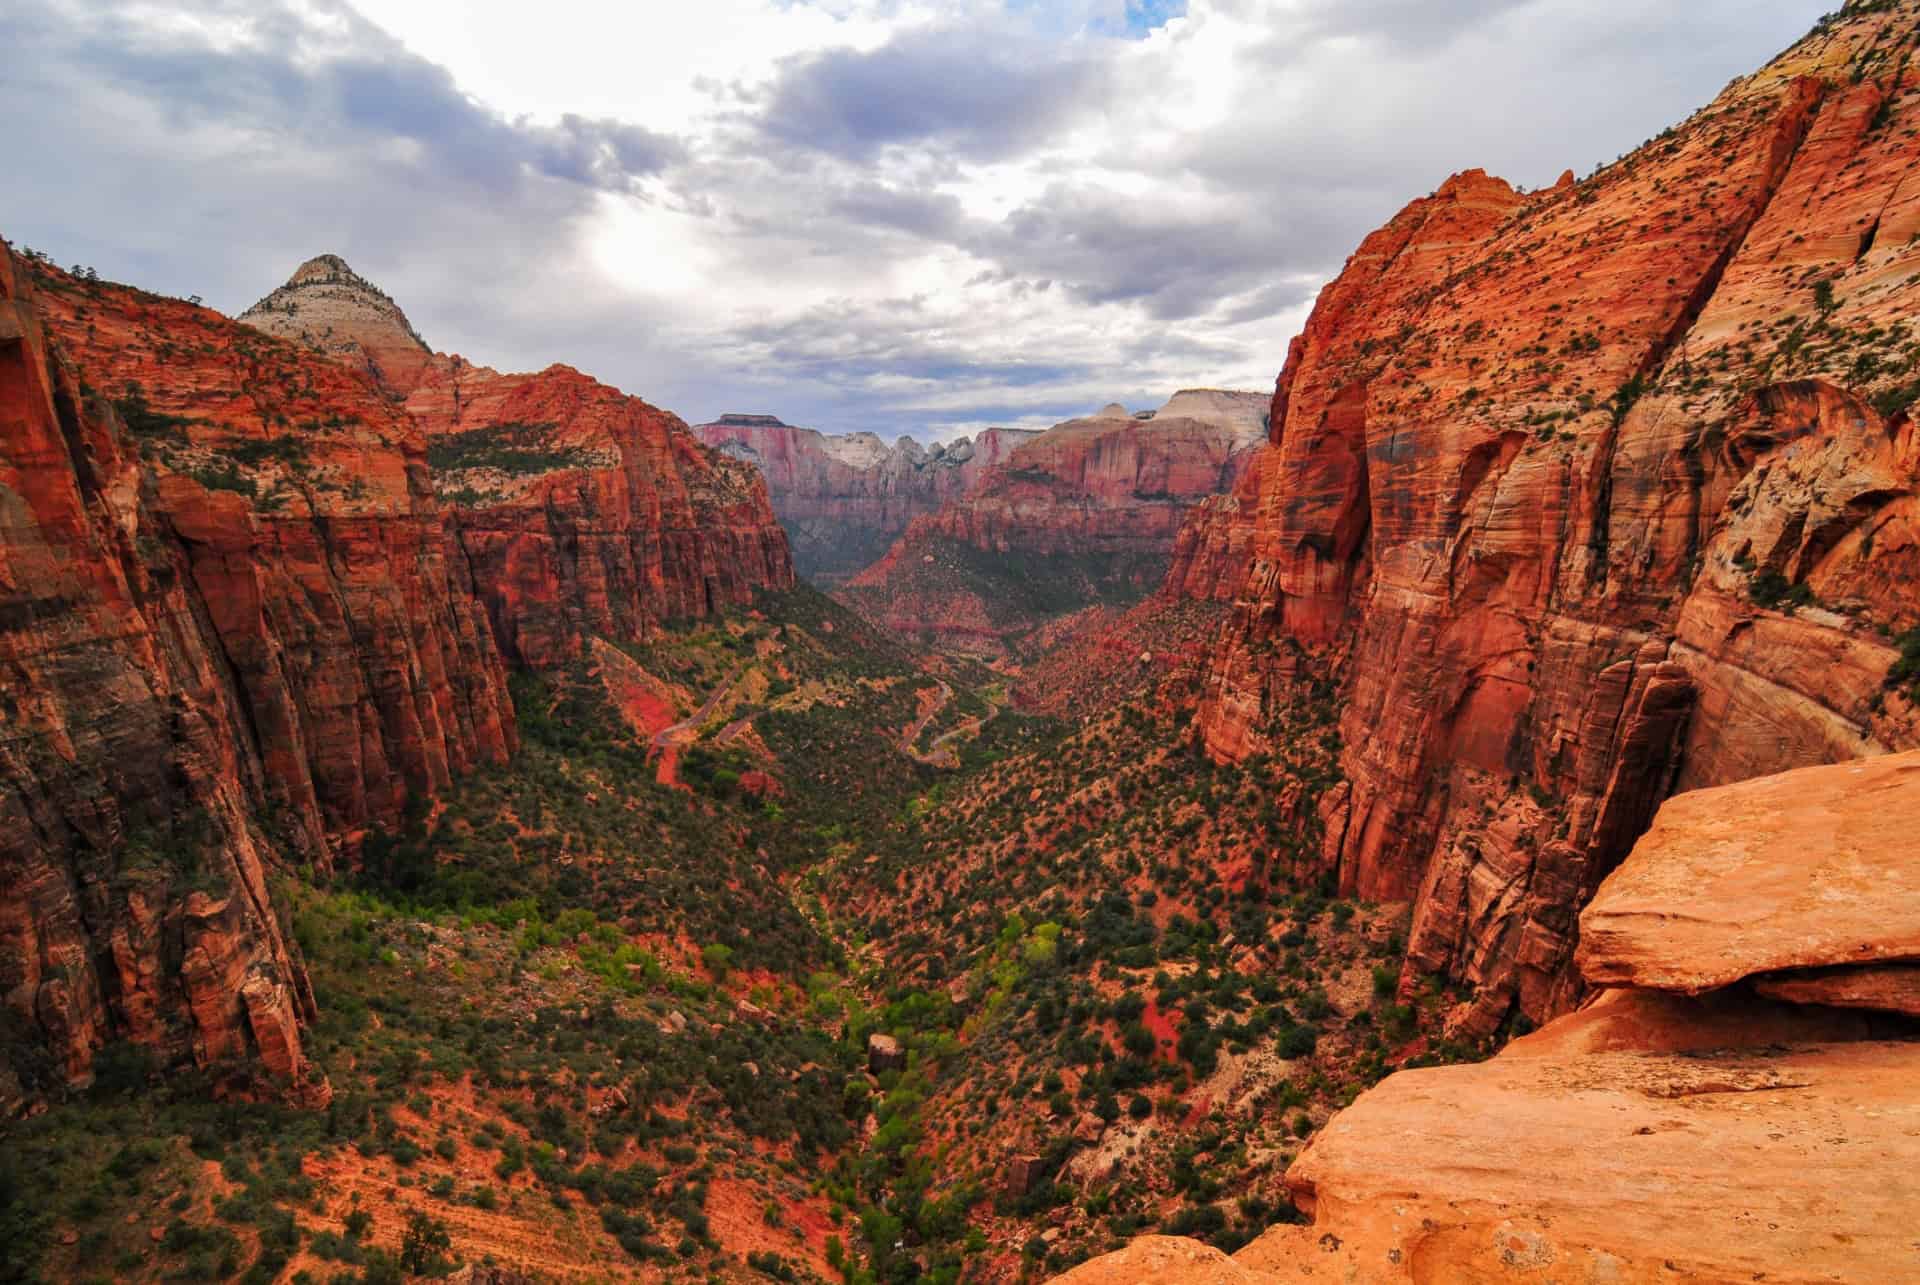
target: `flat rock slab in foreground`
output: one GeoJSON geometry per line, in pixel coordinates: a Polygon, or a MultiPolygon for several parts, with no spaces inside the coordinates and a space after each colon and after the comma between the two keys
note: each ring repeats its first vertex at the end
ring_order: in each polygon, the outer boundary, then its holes
{"type": "Polygon", "coordinates": [[[1497,1058],[1484,1064],[1396,1073],[1333,1120],[1288,1173],[1298,1203],[1315,1214],[1311,1236],[1335,1252],[1315,1279],[1382,1281],[1868,1281],[1920,1280],[1920,1044],[1865,1042],[1711,1056],[1599,1054],[1570,1058],[1497,1058]]]}
{"type": "Polygon", "coordinates": [[[1268,1274],[1251,1269],[1216,1248],[1185,1237],[1142,1236],[1131,1241],[1124,1249],[1089,1261],[1054,1279],[1052,1285],[1137,1285],[1142,1282],[1153,1282],[1157,1285],[1269,1285],[1273,1278],[1268,1274]]]}
{"type": "Polygon", "coordinates": [[[1801,770],[1674,798],[1663,805],[1654,824],[1581,915],[1578,960],[1585,978],[1598,985],[1623,985],[1696,993],[1779,969],[1861,964],[1920,957],[1920,751],[1801,770]]]}

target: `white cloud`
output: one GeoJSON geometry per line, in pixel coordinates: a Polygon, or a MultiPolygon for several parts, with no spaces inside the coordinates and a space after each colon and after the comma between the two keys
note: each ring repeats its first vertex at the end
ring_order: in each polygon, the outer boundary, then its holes
{"type": "Polygon", "coordinates": [[[339,251],[400,299],[432,343],[516,368],[565,360],[695,418],[756,409],[817,426],[941,436],[992,422],[1043,422],[1114,400],[1154,405],[1177,385],[1269,386],[1315,292],[1365,233],[1454,170],[1479,165],[1533,186],[1612,157],[1669,124],[1802,32],[1824,0],[1239,0],[706,0],[610,6],[587,0],[209,0],[61,0],[0,15],[0,44],[14,49],[0,111],[46,124],[16,139],[0,232],[111,274],[242,309],[310,253],[339,251]]]}

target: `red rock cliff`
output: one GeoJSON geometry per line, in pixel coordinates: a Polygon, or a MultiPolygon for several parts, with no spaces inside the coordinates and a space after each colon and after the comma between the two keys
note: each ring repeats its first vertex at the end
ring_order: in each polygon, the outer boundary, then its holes
{"type": "Polygon", "coordinates": [[[1515,1004],[1536,1020],[1566,1009],[1581,985],[1569,966],[1579,910],[1670,792],[1920,743],[1914,705],[1887,681],[1896,635],[1920,624],[1920,447],[1908,408],[1920,382],[1920,71],[1912,60],[1919,3],[1847,12],[1681,126],[1584,182],[1526,196],[1479,172],[1460,175],[1365,240],[1290,349],[1273,401],[1270,444],[1232,499],[1205,507],[1182,536],[1174,573],[1183,590],[1237,600],[1235,623],[1215,656],[1199,730],[1216,758],[1252,752],[1276,635],[1308,643],[1345,674],[1344,785],[1328,810],[1324,860],[1350,894],[1415,901],[1411,963],[1476,985],[1469,1029],[1490,1031],[1515,1004]]]}
{"type": "Polygon", "coordinates": [[[792,540],[796,571],[823,584],[839,583],[874,562],[914,519],[931,513],[967,492],[984,473],[1037,433],[994,427],[973,437],[927,447],[903,435],[890,448],[871,432],[835,436],[786,425],[773,416],[731,415],[693,429],[702,441],[757,467],[766,479],[773,507],[792,540]]]}
{"type": "Polygon", "coordinates": [[[1230,490],[1263,441],[1265,399],[1246,394],[1191,389],[1177,394],[1160,412],[1142,421],[1115,405],[1092,417],[1065,422],[1016,447],[1001,464],[984,472],[971,490],[933,514],[916,519],[882,559],[853,579],[844,594],[856,608],[897,631],[942,643],[990,649],[1052,615],[1113,595],[1133,596],[1163,581],[1185,515],[1196,503],[1230,490]]]}
{"type": "Polygon", "coordinates": [[[503,759],[513,740],[503,667],[448,550],[417,434],[364,379],[194,306],[17,262],[0,247],[0,495],[0,668],[5,672],[0,781],[0,992],[8,1025],[0,1097],[17,1101],[61,1080],[84,1079],[100,1046],[124,1037],[169,1060],[236,1069],[255,1056],[295,1099],[325,1100],[302,1058],[299,1027],[314,1009],[303,967],[269,895],[267,868],[283,853],[326,869],[366,824],[397,822],[405,801],[477,761],[503,759]]]}
{"type": "Polygon", "coordinates": [[[788,588],[794,579],[787,541],[770,507],[765,486],[752,468],[701,446],[679,418],[561,364],[536,373],[506,374],[427,350],[396,305],[334,256],[321,256],[241,317],[249,326],[289,336],[372,374],[426,436],[433,483],[448,506],[457,547],[484,604],[500,649],[513,661],[543,668],[578,655],[591,636],[633,640],[669,619],[701,616],[749,602],[756,588],[788,588]]]}
{"type": "Polygon", "coordinates": [[[753,468],[701,445],[679,418],[562,365],[531,374],[503,374],[444,357],[408,397],[404,406],[428,434],[436,483],[454,510],[453,523],[504,651],[523,663],[542,667],[576,655],[590,636],[635,640],[671,619],[699,617],[751,602],[755,589],[791,587],[794,575],[787,540],[771,508],[765,484],[753,468]]]}

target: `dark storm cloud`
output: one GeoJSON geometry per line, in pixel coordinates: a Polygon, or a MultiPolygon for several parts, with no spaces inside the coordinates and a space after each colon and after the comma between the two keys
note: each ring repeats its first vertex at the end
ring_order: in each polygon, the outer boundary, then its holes
{"type": "Polygon", "coordinates": [[[1289,26],[1283,30],[1288,43],[1295,45],[1326,39],[1355,39],[1414,49],[1432,49],[1464,33],[1476,30],[1505,13],[1525,8],[1535,0],[1314,0],[1291,11],[1289,26]]]}
{"type": "Polygon", "coordinates": [[[1009,214],[1002,223],[979,231],[968,248],[1020,276],[1060,281],[1075,298],[1089,304],[1138,303],[1149,317],[1162,321],[1189,318],[1209,311],[1225,296],[1241,293],[1272,265],[1287,235],[1255,206],[1226,199],[1184,204],[1179,188],[1144,197],[1128,196],[1095,186],[1056,184],[1009,214]]]}
{"type": "Polygon", "coordinates": [[[936,146],[971,159],[990,160],[1014,155],[1040,142],[1079,113],[1096,108],[1101,89],[1096,47],[1049,43],[998,24],[913,28],[872,50],[836,49],[784,59],[772,83],[756,102],[756,119],[766,137],[792,147],[823,151],[850,160],[866,159],[888,146],[936,146]]]}
{"type": "Polygon", "coordinates": [[[684,143],[638,124],[568,114],[546,123],[508,118],[465,95],[446,69],[418,57],[341,3],[200,2],[172,7],[185,21],[154,26],[152,9],[123,3],[0,7],[0,47],[9,50],[7,74],[0,76],[0,113],[36,126],[17,133],[0,193],[0,234],[118,278],[179,295],[200,294],[229,313],[244,309],[314,253],[337,251],[399,299],[429,342],[491,363],[535,367],[563,358],[616,380],[637,376],[623,332],[664,329],[664,319],[594,276],[579,246],[582,227],[607,193],[631,197],[685,159],[684,143]]]}
{"type": "Polygon", "coordinates": [[[817,306],[785,319],[741,326],[733,332],[736,339],[756,355],[756,363],[840,387],[861,388],[881,380],[905,380],[923,383],[966,382],[1010,388],[1027,388],[1089,378],[1096,373],[1086,365],[1042,360],[1013,360],[985,354],[973,343],[944,341],[927,333],[926,301],[912,298],[863,303],[841,301],[817,306]]]}

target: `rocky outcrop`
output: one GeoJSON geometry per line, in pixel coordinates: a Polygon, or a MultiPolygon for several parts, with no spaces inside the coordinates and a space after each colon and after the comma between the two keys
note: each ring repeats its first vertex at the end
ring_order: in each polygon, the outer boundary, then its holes
{"type": "Polygon", "coordinates": [[[787,542],[772,512],[764,485],[751,468],[702,448],[679,418],[561,364],[534,373],[505,374],[429,350],[390,298],[360,278],[335,256],[321,256],[240,318],[250,326],[297,340],[367,371],[426,436],[432,485],[448,505],[457,550],[482,600],[500,649],[510,661],[543,668],[581,655],[590,637],[637,640],[671,619],[698,617],[748,603],[757,589],[790,587],[793,575],[787,542]]]}
{"type": "Polygon", "coordinates": [[[1177,394],[1150,419],[1140,420],[1116,404],[1091,417],[1067,421],[1018,446],[962,497],[915,521],[882,559],[853,579],[842,593],[851,606],[896,632],[947,647],[995,654],[1043,621],[1097,602],[1134,600],[1162,584],[1182,521],[1193,504],[1229,491],[1264,440],[1264,399],[1244,393],[1192,389],[1177,394]]]}
{"type": "MultiPolygon", "coordinates": [[[[1920,766],[1915,755],[1796,772],[1749,785],[1706,790],[1667,802],[1654,829],[1606,882],[1586,916],[1581,961],[1595,984],[1633,975],[1667,989],[1612,990],[1482,1063],[1395,1073],[1329,1122],[1286,1172],[1288,1191],[1313,1225],[1278,1228],[1225,1264],[1188,1250],[1196,1273],[1166,1280],[1437,1282],[1459,1280],[1698,1281],[1909,1279],[1920,1266],[1903,1214],[1920,1195],[1920,1031],[1895,995],[1879,1014],[1777,1003],[1753,993],[1779,961],[1786,935],[1852,943],[1874,911],[1892,912],[1901,895],[1881,882],[1912,862],[1912,843],[1881,821],[1920,766]],[[1822,817],[1847,838],[1829,840],[1773,822],[1822,817]],[[1757,801],[1762,840],[1753,849],[1734,846],[1757,801]],[[1723,930],[1743,909],[1773,927],[1751,933],[1723,930]],[[1815,843],[1804,865],[1791,859],[1794,835],[1815,843]],[[1665,910],[1634,910],[1657,888],[1665,910]],[[1733,983],[1696,996],[1683,993],[1718,978],[1733,983]],[[1740,908],[1723,908],[1716,898],[1739,887],[1740,908]],[[1695,915],[1708,919],[1701,936],[1686,936],[1695,915]]],[[[1067,1280],[1123,1279],[1097,1260],[1067,1280]]],[[[1177,1251],[1156,1243],[1151,1251],[1177,1262],[1177,1251]]]]}
{"type": "Polygon", "coordinates": [[[930,514],[968,491],[985,471],[1002,462],[1014,448],[1038,435],[1028,430],[990,428],[973,437],[927,446],[903,435],[890,447],[872,433],[833,435],[787,425],[774,416],[731,414],[693,429],[700,440],[758,468],[766,479],[773,508],[791,539],[796,572],[826,586],[837,585],[879,558],[915,518],[930,514]]]}
{"type": "Polygon", "coordinates": [[[432,366],[432,352],[391,297],[353,271],[341,256],[325,254],[307,261],[282,285],[241,314],[238,320],[261,331],[319,351],[366,373],[379,385],[401,396],[412,390],[432,366]]]}
{"type": "Polygon", "coordinates": [[[1458,176],[1364,241],[1291,348],[1272,403],[1270,444],[1231,500],[1204,506],[1177,544],[1176,590],[1235,600],[1235,622],[1213,660],[1198,730],[1216,759],[1236,759],[1264,748],[1257,730],[1291,638],[1344,676],[1344,784],[1329,804],[1323,861],[1350,895],[1415,902],[1410,961],[1476,987],[1465,1030],[1487,1034],[1515,1007],[1539,1021],[1576,1004],[1582,984],[1571,966],[1578,911],[1670,793],[1920,744],[1920,723],[1908,692],[1887,682],[1899,635],[1920,625],[1920,447],[1908,406],[1920,385],[1920,239],[1920,104],[1910,60],[1920,4],[1853,6],[1686,123],[1586,180],[1527,195],[1477,171],[1458,176]]]}
{"type": "MultiPolygon", "coordinates": [[[[1726,986],[1758,972],[1874,966],[1875,985],[1899,993],[1893,982],[1909,970],[1884,967],[1920,958],[1920,838],[1913,829],[1920,812],[1920,751],[1806,770],[1679,796],[1666,804],[1627,862],[1614,872],[1581,915],[1580,968],[1595,983],[1694,993],[1726,986]]],[[[1782,989],[1810,996],[1837,988],[1838,979],[1823,971],[1819,987],[1806,975],[1782,989]]]]}
{"type": "Polygon", "coordinates": [[[439,358],[403,404],[426,434],[435,483],[452,508],[451,522],[503,651],[511,660],[541,668],[579,655],[589,639],[640,640],[670,621],[704,617],[751,603],[756,590],[791,588],[794,574],[786,538],[770,507],[766,485],[752,468],[700,445],[679,418],[563,365],[532,374],[503,374],[453,358],[439,358]]]}

